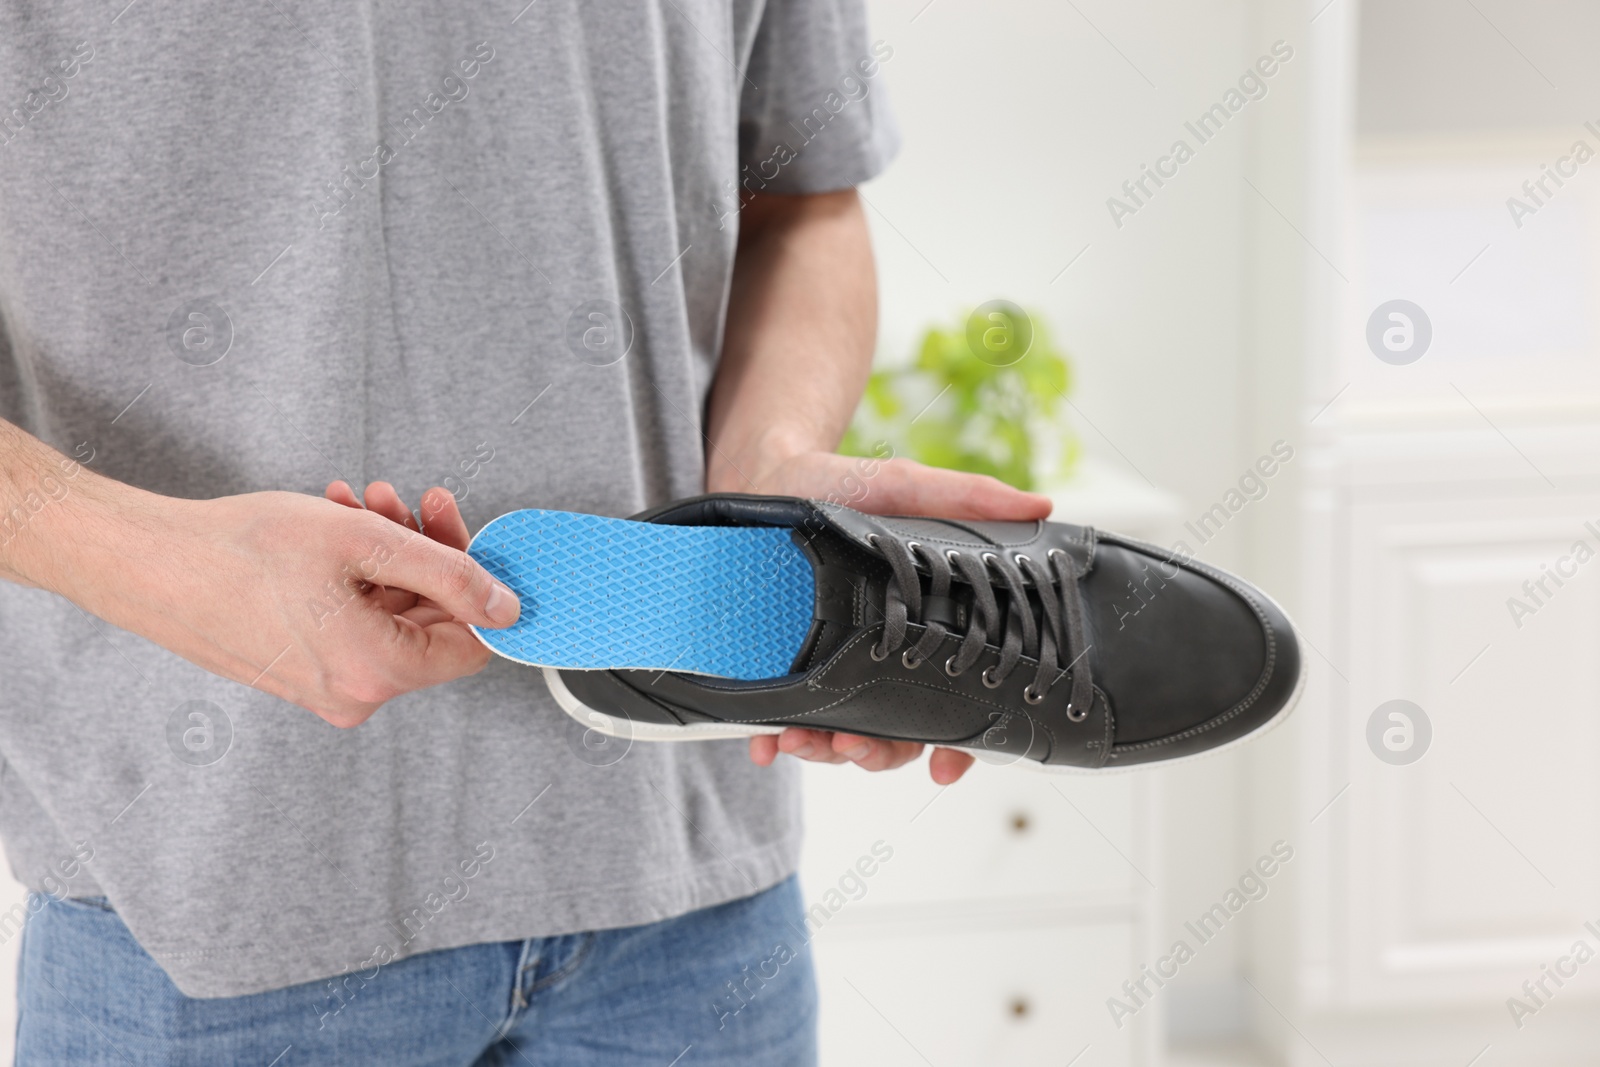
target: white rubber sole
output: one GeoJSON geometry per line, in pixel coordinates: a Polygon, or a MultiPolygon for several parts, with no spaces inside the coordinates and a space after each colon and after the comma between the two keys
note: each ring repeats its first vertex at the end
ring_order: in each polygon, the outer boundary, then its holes
{"type": "Polygon", "coordinates": [[[577,699],[563,682],[558,669],[545,667],[543,673],[547,686],[561,708],[572,718],[589,728],[615,738],[665,742],[718,740],[781,733],[786,727],[737,724],[707,723],[676,725],[635,722],[624,718],[619,721],[626,725],[618,727],[616,717],[589,707],[577,699]]]}
{"type": "MultiPolygon", "coordinates": [[[[557,669],[545,667],[543,673],[547,686],[560,707],[572,718],[588,728],[614,738],[660,742],[678,742],[744,738],[782,733],[786,726],[709,723],[674,725],[635,722],[615,717],[587,706],[577,699],[566,686],[557,669]]],[[[1119,766],[1093,768],[1046,764],[1022,757],[1002,756],[990,750],[956,745],[938,746],[958,748],[971,753],[983,762],[1001,766],[1021,765],[1033,771],[1051,774],[1108,775],[1167,767],[1212,757],[1258,739],[1284,722],[1297,706],[1304,692],[1308,675],[1305,643],[1301,640],[1293,621],[1271,597],[1256,591],[1275,605],[1289,623],[1301,652],[1299,672],[1293,692],[1283,708],[1254,731],[1212,749],[1171,759],[1119,766]]]]}

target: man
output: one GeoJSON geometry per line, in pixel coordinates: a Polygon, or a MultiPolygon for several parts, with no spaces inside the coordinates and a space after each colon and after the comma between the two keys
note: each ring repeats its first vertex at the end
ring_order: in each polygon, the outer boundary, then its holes
{"type": "MultiPolygon", "coordinates": [[[[601,757],[550,700],[538,672],[490,657],[466,627],[510,625],[520,606],[464,553],[469,527],[529,505],[621,516],[705,489],[821,496],[841,492],[853,464],[831,454],[863,387],[875,333],[875,274],[856,185],[886,166],[895,144],[880,79],[893,48],[869,40],[858,0],[536,0],[532,3],[135,3],[122,8],[68,0],[0,7],[0,575],[0,826],[14,874],[31,889],[20,969],[19,1063],[558,1064],[811,1063],[815,990],[803,955],[750,982],[800,920],[796,770],[779,752],[880,770],[908,762],[918,747],[800,730],[751,743],[642,746],[601,757]],[[420,527],[395,487],[422,490],[420,527]],[[743,1011],[717,1013],[737,982],[743,1011]]],[[[892,461],[879,467],[861,507],[962,517],[1036,518],[1049,504],[991,481],[892,461]]],[[[934,779],[953,782],[971,757],[935,752],[934,779]]]]}

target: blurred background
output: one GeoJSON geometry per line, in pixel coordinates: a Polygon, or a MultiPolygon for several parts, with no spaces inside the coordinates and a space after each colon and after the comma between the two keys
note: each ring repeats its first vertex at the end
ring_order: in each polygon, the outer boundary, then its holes
{"type": "Polygon", "coordinates": [[[1057,499],[1056,517],[1124,530],[1248,576],[1288,607],[1309,646],[1310,689],[1290,723],[1242,750],[1173,769],[1100,778],[1051,777],[985,766],[948,791],[915,774],[870,777],[813,766],[805,892],[822,909],[814,942],[824,979],[824,1064],[1282,1065],[1589,1064],[1600,1062],[1600,676],[1600,370],[1593,339],[1600,186],[1600,5],[1554,0],[1208,0],[1196,2],[873,0],[874,35],[894,48],[873,91],[888,90],[906,136],[897,164],[865,189],[883,280],[880,371],[848,447],[889,441],[897,452],[1033,483],[1057,499]],[[974,359],[967,340],[993,328],[1002,348],[1030,329],[1033,344],[1020,360],[974,359]],[[875,847],[893,852],[869,878],[849,875],[875,847]]]}

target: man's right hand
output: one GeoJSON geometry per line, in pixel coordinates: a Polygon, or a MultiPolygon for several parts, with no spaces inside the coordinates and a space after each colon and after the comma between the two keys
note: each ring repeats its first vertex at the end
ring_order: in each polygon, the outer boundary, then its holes
{"type": "MultiPolygon", "coordinates": [[[[466,625],[501,627],[514,623],[521,609],[514,595],[458,548],[424,535],[378,512],[295,493],[267,492],[196,501],[153,495],[81,470],[66,495],[48,502],[10,542],[3,568],[24,582],[55,591],[116,626],[137,633],[212,672],[300,704],[338,727],[357,726],[393,697],[475,673],[491,656],[466,625]]],[[[394,497],[393,489],[381,483],[369,488],[369,499],[394,497]]],[[[460,540],[450,522],[439,523],[452,541],[460,540]]],[[[452,499],[447,510],[460,523],[452,499]]]]}

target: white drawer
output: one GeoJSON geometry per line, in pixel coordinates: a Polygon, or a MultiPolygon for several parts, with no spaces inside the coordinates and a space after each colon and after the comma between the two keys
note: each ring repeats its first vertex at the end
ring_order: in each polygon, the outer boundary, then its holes
{"type": "Polygon", "coordinates": [[[1116,1067],[1141,1062],[1142,1045],[1153,1032],[1155,1005],[1115,1027],[1105,1002],[1133,972],[1134,927],[1123,923],[1096,926],[954,932],[948,928],[890,936],[822,933],[813,943],[821,990],[821,1064],[826,1067],[994,1067],[1001,1065],[1066,1065],[1089,1047],[1073,1067],[1116,1067]]]}
{"type": "Polygon", "coordinates": [[[1139,816],[1144,788],[1141,776],[1125,774],[1094,778],[1043,774],[1016,767],[994,767],[979,763],[957,784],[942,790],[930,781],[924,765],[871,775],[851,766],[808,765],[805,779],[807,842],[802,868],[808,899],[814,899],[843,878],[878,841],[893,857],[876,865],[862,899],[869,906],[976,899],[999,900],[1021,897],[1080,897],[1128,900],[1148,891],[1139,816]]]}

